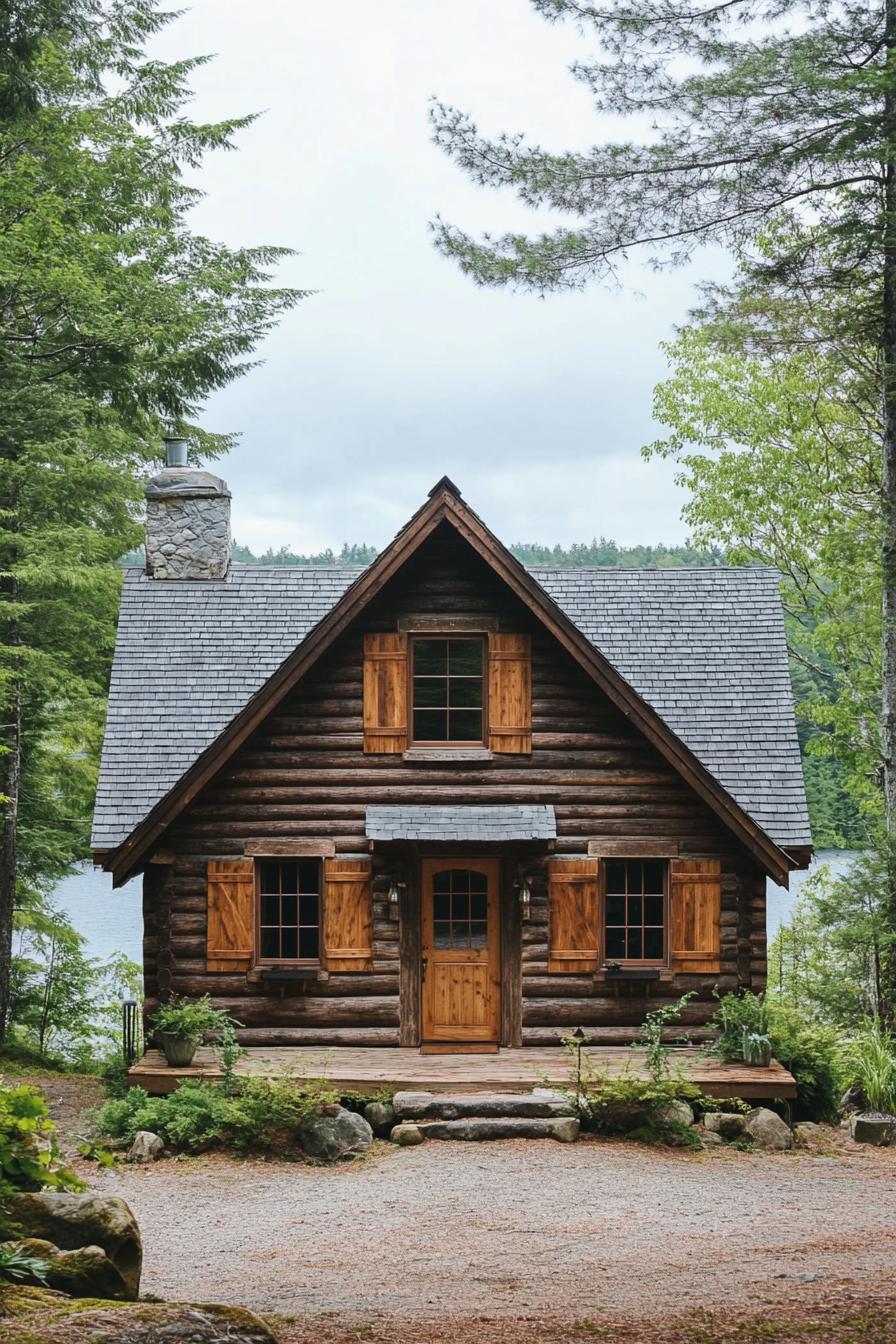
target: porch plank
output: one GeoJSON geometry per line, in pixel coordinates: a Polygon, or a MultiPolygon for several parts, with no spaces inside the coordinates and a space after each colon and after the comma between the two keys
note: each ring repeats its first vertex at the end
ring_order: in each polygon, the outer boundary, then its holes
{"type": "MultiPolygon", "coordinates": [[[[373,1092],[381,1088],[438,1092],[465,1091],[512,1092],[541,1085],[567,1083],[570,1078],[570,1055],[563,1047],[535,1047],[503,1050],[493,1055],[425,1055],[415,1048],[376,1047],[372,1048],[336,1047],[329,1049],[274,1046],[251,1048],[235,1067],[240,1075],[323,1077],[350,1092],[373,1092]]],[[[672,1066],[711,1097],[744,1097],[751,1100],[792,1099],[797,1094],[793,1076],[775,1060],[768,1069],[709,1059],[698,1049],[677,1048],[671,1051],[672,1066]]],[[[170,1068],[159,1051],[149,1050],[128,1070],[129,1085],[142,1087],[152,1094],[168,1094],[184,1079],[219,1080],[222,1074],[213,1049],[202,1048],[190,1068],[170,1068]]],[[[637,1077],[647,1077],[643,1050],[606,1046],[591,1046],[582,1051],[594,1069],[614,1076],[629,1068],[637,1077]]]]}

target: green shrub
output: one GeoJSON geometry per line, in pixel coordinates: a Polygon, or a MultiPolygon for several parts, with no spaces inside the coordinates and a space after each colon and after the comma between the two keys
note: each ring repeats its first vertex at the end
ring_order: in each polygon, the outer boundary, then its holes
{"type": "Polygon", "coordinates": [[[235,1088],[216,1083],[187,1081],[166,1097],[150,1097],[142,1088],[132,1088],[125,1097],[108,1099],[95,1115],[96,1128],[112,1137],[131,1141],[142,1128],[158,1134],[171,1146],[193,1152],[217,1143],[242,1151],[269,1149],[282,1141],[294,1141],[304,1120],[324,1105],[337,1102],[339,1094],[322,1080],[251,1077],[239,1080],[235,1088]]]}
{"type": "Polygon", "coordinates": [[[13,1246],[0,1247],[0,1284],[23,1283],[31,1283],[35,1280],[46,1285],[46,1277],[50,1267],[46,1261],[41,1258],[27,1254],[13,1246]]]}
{"type": "Polygon", "coordinates": [[[797,1010],[780,1002],[747,992],[741,995],[727,994],[720,999],[719,1008],[709,1024],[720,1033],[707,1049],[725,1060],[741,1060],[743,1030],[767,1035],[771,1042],[773,1056],[794,1075],[797,1086],[797,1096],[793,1108],[794,1119],[827,1120],[834,1118],[845,1081],[841,1049],[835,1029],[809,1021],[797,1010]]]}
{"type": "Polygon", "coordinates": [[[50,1118],[43,1095],[37,1088],[25,1084],[13,1087],[0,1086],[0,1230],[9,1231],[11,1227],[6,1211],[9,1199],[19,1192],[45,1189],[77,1191],[83,1189],[83,1182],[60,1160],[56,1137],[56,1126],[50,1118]]]}
{"type": "Polygon", "coordinates": [[[864,1093],[870,1110],[890,1114],[896,1112],[896,1037],[885,1029],[877,1020],[869,1019],[848,1046],[846,1052],[846,1060],[850,1081],[859,1085],[864,1093]]]}
{"type": "Polygon", "coordinates": [[[641,1079],[627,1069],[615,1076],[592,1073],[584,1078],[580,1106],[584,1128],[602,1134],[634,1134],[648,1126],[657,1136],[674,1128],[659,1119],[658,1113],[672,1100],[683,1100],[691,1104],[698,1102],[701,1095],[698,1087],[679,1078],[659,1079],[641,1079]]]}

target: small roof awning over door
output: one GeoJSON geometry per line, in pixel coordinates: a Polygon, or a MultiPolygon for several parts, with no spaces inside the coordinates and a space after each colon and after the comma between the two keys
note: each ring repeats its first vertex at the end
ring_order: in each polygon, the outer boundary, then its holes
{"type": "Polygon", "coordinates": [[[544,841],[556,839],[556,820],[553,806],[522,804],[483,806],[399,805],[369,805],[366,811],[366,836],[375,841],[411,840],[416,841],[502,842],[509,841],[544,841]]]}

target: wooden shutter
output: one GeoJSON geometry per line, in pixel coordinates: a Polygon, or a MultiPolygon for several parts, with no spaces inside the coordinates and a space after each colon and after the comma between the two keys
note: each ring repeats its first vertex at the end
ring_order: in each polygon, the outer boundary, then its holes
{"type": "Polygon", "coordinates": [[[549,871],[549,891],[550,925],[548,971],[562,973],[588,973],[598,970],[599,861],[595,859],[558,860],[551,860],[549,871]]]}
{"type": "Polygon", "coordinates": [[[715,859],[695,860],[673,859],[670,864],[670,945],[672,970],[694,973],[718,973],[720,969],[721,862],[715,859]]]}
{"type": "Polygon", "coordinates": [[[370,858],[329,858],[324,861],[324,960],[327,970],[335,972],[360,972],[373,970],[373,926],[372,867],[370,858]]]}
{"type": "Polygon", "coordinates": [[[363,699],[364,738],[363,747],[364,753],[400,753],[408,746],[408,698],[407,635],[403,633],[365,634],[364,641],[363,699]]]}
{"type": "Polygon", "coordinates": [[[255,914],[255,867],[253,859],[210,860],[207,865],[207,943],[206,960],[207,970],[213,972],[236,972],[249,970],[253,961],[255,914]]]}
{"type": "Polygon", "coordinates": [[[531,641],[529,635],[519,634],[493,633],[489,639],[488,676],[488,714],[489,746],[492,751],[503,753],[528,753],[532,751],[531,658],[531,641]]]}

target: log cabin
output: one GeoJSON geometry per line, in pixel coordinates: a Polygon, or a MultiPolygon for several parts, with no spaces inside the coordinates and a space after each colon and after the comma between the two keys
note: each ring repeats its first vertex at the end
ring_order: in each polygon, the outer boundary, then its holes
{"type": "Polygon", "coordinates": [[[580,1026],[595,1040],[631,1041],[646,1012],[694,990],[683,1021],[697,1027],[712,1015],[717,991],[763,988],[766,978],[765,886],[809,862],[811,843],[776,572],[761,567],[527,569],[514,558],[445,477],[379,558],[364,569],[232,565],[229,491],[221,479],[187,465],[183,443],[170,442],[168,466],[147,485],[146,565],[125,574],[93,833],[94,859],[119,883],[143,874],[146,1012],[170,995],[209,995],[237,1019],[245,1045],[396,1047],[451,1051],[548,1046],[580,1026]]]}

